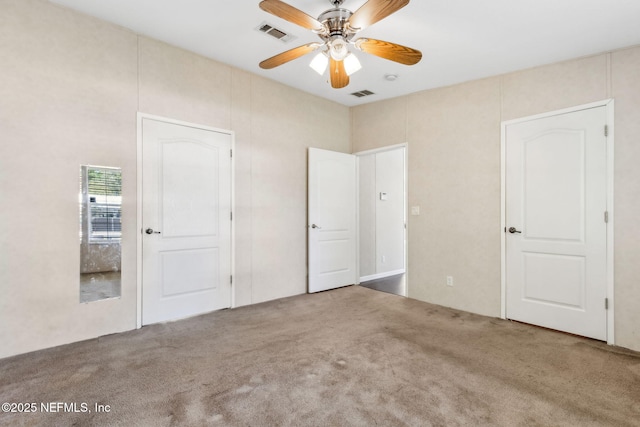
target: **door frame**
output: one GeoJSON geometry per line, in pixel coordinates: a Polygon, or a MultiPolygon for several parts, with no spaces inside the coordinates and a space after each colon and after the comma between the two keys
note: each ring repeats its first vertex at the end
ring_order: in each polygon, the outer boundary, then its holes
{"type": "MultiPolygon", "coordinates": [[[[408,172],[409,144],[407,142],[398,144],[372,149],[352,153],[356,156],[356,196],[359,202],[360,195],[359,168],[359,160],[361,156],[370,155],[404,148],[404,222],[405,226],[404,231],[404,263],[405,287],[406,297],[409,293],[408,248],[408,226],[408,172]]],[[[360,284],[361,275],[360,272],[360,237],[359,228],[360,218],[359,203],[356,203],[356,219],[357,223],[356,236],[357,245],[356,252],[356,259],[357,279],[356,284],[360,284]]],[[[392,272],[390,273],[381,275],[375,278],[383,278],[397,273],[392,272]]]]}
{"type": "MultiPolygon", "coordinates": [[[[136,243],[136,261],[137,273],[136,284],[137,292],[136,296],[137,300],[136,309],[136,329],[142,328],[142,261],[143,227],[142,206],[143,192],[142,181],[143,159],[143,134],[142,129],[143,119],[149,119],[171,124],[195,128],[229,135],[231,139],[231,149],[233,154],[235,147],[235,134],[233,131],[169,118],[145,113],[137,112],[137,189],[136,212],[137,216],[136,221],[137,238],[136,243]]],[[[235,171],[234,162],[235,158],[231,155],[230,176],[231,213],[235,212],[235,171]]],[[[231,227],[230,258],[231,262],[231,275],[235,277],[235,220],[231,220],[231,227]]],[[[235,307],[235,289],[236,284],[232,280],[230,292],[230,309],[235,307]]]]}
{"type": "Polygon", "coordinates": [[[610,346],[615,344],[614,287],[614,152],[614,99],[606,99],[600,101],[539,114],[505,121],[501,121],[501,221],[500,225],[501,257],[501,318],[506,320],[506,235],[504,231],[506,226],[506,132],[507,126],[543,118],[566,114],[588,109],[600,107],[606,107],[608,132],[606,140],[606,165],[607,169],[606,176],[607,199],[606,204],[608,215],[606,246],[606,264],[607,272],[606,283],[608,303],[607,318],[607,342],[610,346]]]}

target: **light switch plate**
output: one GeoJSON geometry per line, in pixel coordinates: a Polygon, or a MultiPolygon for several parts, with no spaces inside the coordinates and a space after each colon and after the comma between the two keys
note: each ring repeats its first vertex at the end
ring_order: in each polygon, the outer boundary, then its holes
{"type": "Polygon", "coordinates": [[[420,215],[420,207],[418,206],[412,206],[411,209],[411,215],[420,215]]]}

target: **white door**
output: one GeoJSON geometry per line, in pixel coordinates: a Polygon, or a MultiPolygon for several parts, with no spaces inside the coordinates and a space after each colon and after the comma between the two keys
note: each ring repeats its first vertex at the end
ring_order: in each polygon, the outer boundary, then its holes
{"type": "Polygon", "coordinates": [[[230,307],[231,241],[231,165],[230,158],[231,134],[142,118],[142,165],[143,169],[142,220],[143,227],[142,262],[142,324],[148,324],[178,319],[230,307]]]}
{"type": "Polygon", "coordinates": [[[308,219],[309,292],[313,293],[356,283],[356,203],[357,199],[356,182],[356,157],[353,155],[318,149],[309,148],[308,189],[308,219]]]}
{"type": "Polygon", "coordinates": [[[607,170],[605,125],[607,116],[606,107],[599,107],[510,125],[506,127],[506,312],[507,318],[606,341],[607,322],[605,300],[607,294],[606,247],[607,225],[605,221],[607,194],[607,170]]]}

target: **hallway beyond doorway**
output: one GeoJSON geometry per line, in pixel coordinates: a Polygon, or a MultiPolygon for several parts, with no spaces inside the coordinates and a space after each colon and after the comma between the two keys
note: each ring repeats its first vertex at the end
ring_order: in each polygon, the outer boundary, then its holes
{"type": "Polygon", "coordinates": [[[406,281],[406,274],[399,274],[383,278],[376,279],[360,283],[360,286],[366,287],[370,289],[376,290],[401,296],[407,296],[406,281]]]}

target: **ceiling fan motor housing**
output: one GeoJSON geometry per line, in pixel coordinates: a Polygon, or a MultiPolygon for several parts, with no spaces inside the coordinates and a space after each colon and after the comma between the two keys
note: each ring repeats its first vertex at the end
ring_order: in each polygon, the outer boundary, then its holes
{"type": "Polygon", "coordinates": [[[328,41],[339,37],[347,41],[348,41],[354,36],[355,32],[349,31],[348,24],[348,20],[353,13],[347,9],[335,8],[324,12],[318,17],[318,21],[322,23],[325,28],[326,28],[327,32],[318,34],[323,40],[328,41]]]}

